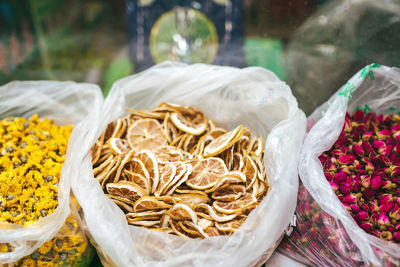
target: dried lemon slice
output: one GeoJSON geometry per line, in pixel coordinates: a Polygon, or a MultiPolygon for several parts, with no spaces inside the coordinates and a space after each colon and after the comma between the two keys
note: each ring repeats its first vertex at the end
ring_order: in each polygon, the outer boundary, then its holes
{"type": "Polygon", "coordinates": [[[128,181],[130,181],[138,185],[144,189],[147,193],[148,194],[150,194],[150,186],[149,181],[147,178],[140,174],[124,169],[122,172],[122,176],[128,181]]]}
{"type": "Polygon", "coordinates": [[[146,196],[141,198],[136,201],[133,207],[133,212],[147,211],[150,210],[166,209],[171,207],[171,205],[165,203],[155,199],[154,197],[153,197],[146,196]]]}
{"type": "Polygon", "coordinates": [[[118,119],[115,125],[112,133],[110,138],[120,138],[124,133],[126,131],[127,123],[124,119],[118,119]]]}
{"type": "Polygon", "coordinates": [[[93,145],[91,149],[92,165],[96,165],[99,159],[100,159],[103,143],[99,141],[96,141],[94,145],[93,145]]]}
{"type": "Polygon", "coordinates": [[[198,223],[198,225],[202,230],[206,230],[213,226],[214,225],[213,221],[205,219],[206,218],[201,218],[200,220],[199,218],[197,225],[198,223]]]}
{"type": "Polygon", "coordinates": [[[181,228],[186,232],[192,235],[198,235],[201,237],[207,237],[207,236],[201,227],[197,225],[190,221],[179,221],[178,223],[181,228]]]}
{"type": "Polygon", "coordinates": [[[154,154],[159,164],[167,164],[173,162],[180,161],[184,159],[183,155],[180,149],[178,149],[172,146],[160,146],[154,150],[154,154]]]}
{"type": "Polygon", "coordinates": [[[231,146],[240,138],[240,134],[243,130],[243,126],[239,125],[238,127],[233,130],[222,135],[215,139],[209,144],[204,148],[204,156],[208,157],[216,155],[220,153],[231,146]]]}
{"type": "Polygon", "coordinates": [[[112,138],[110,139],[109,139],[107,143],[108,143],[109,147],[114,154],[117,155],[125,153],[129,151],[130,150],[128,142],[124,139],[118,138],[112,138]]]}
{"type": "Polygon", "coordinates": [[[212,187],[216,184],[220,177],[229,172],[223,161],[219,158],[212,157],[210,158],[204,159],[200,161],[194,166],[192,171],[187,180],[186,183],[189,187],[196,189],[204,190],[212,187]]]}
{"type": "Polygon", "coordinates": [[[233,184],[225,187],[222,187],[213,192],[211,196],[213,199],[223,201],[233,201],[239,198],[244,195],[245,195],[246,191],[245,186],[237,184],[233,184]]]}
{"type": "Polygon", "coordinates": [[[136,184],[131,182],[125,181],[121,181],[117,183],[109,183],[106,185],[106,189],[108,193],[114,195],[126,198],[135,201],[140,198],[147,195],[146,191],[136,184]]]}
{"type": "Polygon", "coordinates": [[[230,214],[228,214],[220,213],[214,210],[210,205],[206,204],[198,204],[194,209],[197,215],[206,219],[218,221],[216,222],[222,222],[229,221],[233,219],[237,216],[238,216],[238,213],[230,214]]]}
{"type": "Polygon", "coordinates": [[[149,179],[151,187],[151,193],[154,193],[158,185],[159,181],[159,172],[158,163],[156,158],[154,154],[149,150],[144,150],[137,152],[135,155],[136,158],[142,161],[145,167],[149,174],[149,179]]]}
{"type": "Polygon", "coordinates": [[[207,119],[203,113],[199,112],[194,117],[194,118],[190,120],[189,120],[181,114],[177,113],[171,113],[170,118],[170,119],[175,126],[182,131],[194,135],[199,135],[203,133],[207,128],[208,122],[207,124],[207,119]]]}
{"type": "Polygon", "coordinates": [[[213,227],[209,227],[209,228],[204,230],[204,231],[208,237],[218,236],[222,235],[221,234],[217,228],[212,226],[213,227]]]}
{"type": "Polygon", "coordinates": [[[244,159],[244,167],[243,172],[245,173],[246,177],[246,189],[249,189],[257,179],[257,173],[258,169],[256,165],[250,156],[247,155],[244,159]]]}
{"type": "Polygon", "coordinates": [[[261,136],[257,138],[255,137],[254,137],[248,146],[247,152],[249,155],[250,151],[254,152],[257,157],[261,157],[263,153],[264,148],[264,144],[263,139],[261,136]]]}
{"type": "Polygon", "coordinates": [[[216,222],[215,224],[216,228],[220,231],[227,232],[235,232],[246,219],[248,217],[245,215],[241,215],[232,220],[227,222],[216,222]]]}
{"type": "Polygon", "coordinates": [[[219,178],[218,180],[213,187],[207,190],[205,190],[206,193],[210,193],[227,184],[244,183],[246,182],[246,175],[241,172],[235,171],[231,171],[219,178]]]}
{"type": "Polygon", "coordinates": [[[257,203],[257,199],[252,194],[248,193],[245,194],[245,195],[234,201],[228,202],[220,201],[218,200],[213,202],[213,205],[214,209],[222,213],[231,214],[240,212],[241,210],[251,206],[252,205],[256,203],[257,203]]]}
{"type": "Polygon", "coordinates": [[[170,163],[165,165],[160,169],[161,173],[158,187],[156,191],[156,194],[159,195],[170,185],[173,180],[176,174],[177,168],[177,167],[174,163],[170,163]]]}
{"type": "Polygon", "coordinates": [[[127,138],[128,142],[132,149],[136,151],[145,150],[143,149],[153,150],[160,146],[164,146],[167,142],[167,138],[165,133],[162,127],[158,121],[154,119],[142,119],[133,123],[128,130],[127,134],[127,138]]]}
{"type": "Polygon", "coordinates": [[[210,200],[208,196],[207,195],[191,193],[187,193],[189,194],[173,194],[172,197],[174,197],[180,203],[192,205],[194,204],[195,205],[202,203],[208,203],[210,200]]]}
{"type": "Polygon", "coordinates": [[[168,212],[168,214],[172,219],[177,220],[190,220],[194,223],[197,224],[197,216],[196,214],[188,205],[180,203],[176,203],[168,212]]]}
{"type": "Polygon", "coordinates": [[[139,218],[153,216],[161,217],[167,210],[166,209],[162,209],[164,210],[154,211],[154,210],[138,212],[127,213],[126,216],[128,218],[134,219],[135,218],[139,218]]]}

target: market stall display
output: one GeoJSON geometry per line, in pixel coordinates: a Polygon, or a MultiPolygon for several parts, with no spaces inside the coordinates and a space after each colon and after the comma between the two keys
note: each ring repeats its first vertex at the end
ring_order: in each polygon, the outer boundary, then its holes
{"type": "MultiPolygon", "coordinates": [[[[238,266],[257,265],[266,261],[280,241],[293,216],[295,206],[297,189],[297,157],[305,130],[305,119],[288,87],[269,71],[259,68],[240,69],[199,64],[189,66],[181,63],[166,62],[136,75],[127,77],[115,83],[103,106],[93,112],[79,129],[90,129],[80,143],[82,162],[74,173],[73,191],[83,210],[88,229],[101,255],[103,264],[122,266],[132,265],[151,266],[176,266],[189,265],[238,266]],[[105,194],[93,171],[91,149],[110,123],[128,114],[125,109],[129,107],[134,110],[148,110],[156,108],[162,102],[174,103],[183,106],[189,106],[198,111],[198,122],[204,121],[201,114],[213,119],[218,127],[226,129],[234,129],[240,125],[239,132],[249,128],[254,136],[260,136],[265,140],[264,149],[264,161],[269,193],[250,214],[238,230],[230,236],[218,236],[193,239],[151,230],[139,226],[129,225],[123,211],[105,194]]],[[[156,125],[152,134],[164,127],[156,120],[142,118],[144,125],[156,125]]],[[[127,143],[135,143],[136,138],[141,142],[140,134],[128,135],[127,143]]],[[[147,190],[156,192],[158,187],[151,182],[147,190]]],[[[213,154],[207,145],[202,152],[213,154]]],[[[134,132],[137,125],[133,122],[129,128],[134,132]]],[[[198,134],[205,130],[201,127],[195,127],[198,134]]],[[[156,204],[168,206],[166,195],[163,203],[156,204]]],[[[149,153],[136,156],[152,158],[149,153]]],[[[144,116],[150,115],[152,112],[141,111],[144,116]]],[[[180,117],[172,111],[171,118],[180,117]]],[[[233,137],[228,143],[232,143],[236,135],[234,130],[233,137]]],[[[260,151],[256,149],[255,154],[260,156],[260,151]]],[[[167,185],[163,191],[170,192],[167,185]]],[[[139,188],[136,192],[144,192],[139,188]]],[[[202,196],[197,197],[202,202],[202,196]]]]}
{"type": "Polygon", "coordinates": [[[291,236],[281,246],[281,252],[314,266],[366,266],[370,264],[386,266],[396,266],[400,263],[399,232],[399,202],[398,177],[399,153],[398,136],[399,110],[398,95],[400,83],[400,70],[373,64],[361,70],[340,89],[330,100],[315,111],[308,120],[310,129],[303,146],[299,168],[300,177],[304,185],[300,188],[297,212],[298,218],[297,222],[298,226],[291,236]]]}
{"type": "Polygon", "coordinates": [[[74,206],[70,201],[70,177],[65,176],[65,169],[71,168],[71,150],[67,149],[69,141],[74,142],[70,137],[73,126],[80,122],[94,105],[101,103],[102,97],[100,89],[96,85],[86,84],[78,84],[71,82],[42,82],[13,82],[0,87],[0,144],[1,148],[0,165],[0,263],[12,266],[59,266],[64,265],[87,266],[93,254],[93,250],[81,226],[80,218],[74,206]]]}

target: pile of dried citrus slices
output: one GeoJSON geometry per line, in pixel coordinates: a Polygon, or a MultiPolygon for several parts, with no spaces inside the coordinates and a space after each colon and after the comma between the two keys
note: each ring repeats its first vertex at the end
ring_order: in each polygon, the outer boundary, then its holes
{"type": "Polygon", "coordinates": [[[221,235],[229,235],[236,231],[250,213],[267,194],[268,188],[263,160],[263,141],[261,137],[252,137],[249,129],[240,125],[230,132],[218,127],[201,112],[190,107],[166,103],[161,103],[158,107],[149,111],[139,111],[128,109],[129,115],[110,123],[92,148],[93,172],[106,194],[125,212],[127,220],[131,225],[142,226],[155,230],[192,238],[202,238],[221,235]]]}

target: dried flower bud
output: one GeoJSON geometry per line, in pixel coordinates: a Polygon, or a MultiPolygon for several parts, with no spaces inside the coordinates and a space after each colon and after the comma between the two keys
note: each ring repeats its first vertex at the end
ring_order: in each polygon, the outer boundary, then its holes
{"type": "Polygon", "coordinates": [[[349,204],[347,205],[356,204],[358,199],[356,195],[352,193],[350,194],[349,194],[343,198],[342,203],[349,204]]]}
{"type": "Polygon", "coordinates": [[[392,236],[391,232],[387,231],[383,231],[380,236],[381,239],[389,241],[392,240],[392,236]]]}
{"type": "Polygon", "coordinates": [[[381,205],[384,203],[393,201],[393,198],[391,194],[381,193],[383,194],[379,194],[378,197],[378,204],[381,205]]]}
{"type": "Polygon", "coordinates": [[[391,131],[387,129],[383,129],[385,130],[378,131],[377,134],[378,140],[385,140],[392,136],[392,131],[391,131]]]}
{"type": "Polygon", "coordinates": [[[352,164],[355,159],[356,158],[352,155],[343,155],[339,156],[339,160],[338,158],[339,163],[347,165],[352,164]]]}
{"type": "Polygon", "coordinates": [[[347,176],[346,174],[342,172],[337,172],[339,173],[335,173],[333,176],[332,181],[338,185],[343,182],[346,181],[346,176],[347,176]]]}
{"type": "Polygon", "coordinates": [[[320,155],[319,158],[322,165],[324,165],[326,161],[330,158],[327,154],[324,153],[320,155]]]}
{"type": "Polygon", "coordinates": [[[370,187],[369,187],[365,189],[363,193],[363,197],[366,199],[372,199],[374,197],[375,193],[374,189],[370,187]]]}
{"type": "Polygon", "coordinates": [[[364,150],[362,146],[357,144],[353,145],[352,148],[353,154],[354,152],[357,156],[362,157],[364,154],[364,150]]]}
{"type": "Polygon", "coordinates": [[[355,220],[359,223],[366,221],[370,218],[369,217],[368,213],[364,211],[360,211],[355,217],[355,220]]]}
{"type": "Polygon", "coordinates": [[[351,192],[351,188],[349,184],[345,182],[343,182],[339,184],[339,189],[341,193],[345,196],[349,194],[351,192]]]}
{"type": "Polygon", "coordinates": [[[390,221],[388,217],[383,213],[381,213],[378,218],[378,225],[382,226],[386,226],[390,224],[390,221]]]}
{"type": "Polygon", "coordinates": [[[390,201],[390,202],[383,203],[379,208],[379,212],[387,214],[385,213],[387,213],[392,210],[392,209],[394,205],[394,203],[390,201]]]}
{"type": "Polygon", "coordinates": [[[392,202],[388,202],[387,204],[391,203],[392,205],[389,213],[389,217],[392,219],[394,219],[398,221],[400,220],[400,212],[399,205],[394,205],[394,203],[392,202]]]}
{"type": "Polygon", "coordinates": [[[336,183],[329,181],[328,182],[333,190],[336,192],[339,188],[339,187],[336,183]]]}
{"type": "Polygon", "coordinates": [[[364,122],[364,112],[361,110],[357,110],[353,115],[353,120],[356,122],[360,122],[358,123],[364,122]]]}
{"type": "Polygon", "coordinates": [[[356,204],[351,204],[350,207],[352,212],[355,214],[359,213],[361,211],[360,207],[356,204]]]}
{"type": "Polygon", "coordinates": [[[327,180],[328,181],[332,181],[332,177],[333,177],[331,173],[327,172],[325,172],[324,175],[327,180]]]}
{"type": "Polygon", "coordinates": [[[362,229],[368,233],[372,233],[371,232],[373,228],[372,224],[368,222],[363,222],[365,223],[361,223],[360,226],[362,229]]]}
{"type": "Polygon", "coordinates": [[[371,181],[371,177],[367,175],[362,175],[360,176],[361,182],[362,187],[366,188],[370,187],[371,181]]]}
{"type": "Polygon", "coordinates": [[[371,186],[374,190],[378,190],[380,189],[382,180],[380,176],[375,176],[371,178],[371,186]]]}
{"type": "Polygon", "coordinates": [[[364,204],[360,206],[360,209],[364,211],[368,211],[367,212],[371,209],[369,209],[369,205],[366,203],[364,203],[364,204]]]}
{"type": "Polygon", "coordinates": [[[397,232],[393,233],[393,238],[396,242],[400,242],[400,232],[397,232]]]}

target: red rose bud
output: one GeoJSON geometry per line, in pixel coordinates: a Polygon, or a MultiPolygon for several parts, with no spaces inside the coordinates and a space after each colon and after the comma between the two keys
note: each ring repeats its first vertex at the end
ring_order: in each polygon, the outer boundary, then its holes
{"type": "Polygon", "coordinates": [[[400,123],[398,123],[394,124],[391,128],[391,129],[393,132],[398,131],[400,131],[400,123]]]}
{"type": "Polygon", "coordinates": [[[386,227],[386,231],[388,231],[392,233],[394,232],[394,227],[391,225],[390,225],[386,227]]]}
{"type": "Polygon", "coordinates": [[[393,177],[393,178],[392,181],[396,183],[393,179],[395,179],[399,180],[400,170],[400,166],[394,165],[389,166],[391,167],[386,168],[384,172],[391,177],[393,177]]]}
{"type": "Polygon", "coordinates": [[[394,121],[393,120],[391,115],[384,115],[383,118],[383,122],[386,124],[390,124],[394,121]]]}
{"type": "Polygon", "coordinates": [[[339,137],[336,142],[335,141],[334,147],[338,148],[342,148],[343,146],[347,146],[351,143],[348,137],[346,136],[341,136],[343,137],[339,137]]]}
{"type": "Polygon", "coordinates": [[[345,196],[349,194],[351,192],[351,188],[349,184],[347,183],[343,182],[339,184],[339,189],[341,193],[345,196]]]}
{"type": "Polygon", "coordinates": [[[371,161],[365,158],[363,158],[363,162],[365,162],[365,170],[368,171],[372,172],[376,169],[375,168],[371,161]]]}
{"type": "Polygon", "coordinates": [[[367,199],[372,199],[374,197],[375,193],[374,189],[370,187],[369,187],[365,189],[363,193],[363,197],[367,199]]]}
{"type": "Polygon", "coordinates": [[[364,154],[364,150],[362,146],[360,145],[355,144],[355,145],[352,146],[352,150],[357,156],[362,157],[364,154]]]}
{"type": "Polygon", "coordinates": [[[388,202],[388,203],[392,203],[393,205],[392,204],[393,209],[391,209],[390,213],[389,211],[389,216],[390,218],[395,220],[398,221],[400,220],[400,210],[398,205],[394,205],[392,202],[388,202]]]}
{"type": "Polygon", "coordinates": [[[327,181],[331,181],[333,176],[332,175],[331,173],[327,172],[324,173],[324,174],[327,180],[327,181]]]}
{"type": "Polygon", "coordinates": [[[369,207],[372,212],[376,212],[380,209],[379,208],[377,200],[371,200],[369,203],[369,207]]]}
{"type": "Polygon", "coordinates": [[[387,129],[383,129],[385,130],[378,131],[377,134],[378,140],[385,140],[392,136],[392,131],[391,131],[387,129]]]}
{"type": "Polygon", "coordinates": [[[355,220],[359,223],[363,222],[368,220],[369,216],[367,212],[363,211],[361,211],[355,216],[355,220]]]}
{"type": "MultiPolygon", "coordinates": [[[[362,134],[362,139],[365,141],[369,141],[372,137],[373,136],[373,132],[371,131],[369,131],[362,134]]],[[[364,141],[363,143],[365,143],[364,141]]]]}
{"type": "Polygon", "coordinates": [[[351,120],[351,119],[347,117],[345,117],[345,120],[343,130],[348,133],[349,131],[350,133],[352,129],[351,120]]]}
{"type": "Polygon", "coordinates": [[[400,142],[400,131],[398,130],[394,131],[393,132],[393,138],[394,138],[398,141],[396,142],[400,142]]]}
{"type": "Polygon", "coordinates": [[[397,242],[400,242],[400,232],[395,232],[393,235],[393,239],[397,242]]]}
{"type": "Polygon", "coordinates": [[[383,180],[381,183],[381,188],[385,190],[391,190],[393,187],[393,183],[389,182],[391,181],[383,180]]]}
{"type": "Polygon", "coordinates": [[[361,205],[360,208],[361,210],[366,211],[368,212],[369,210],[369,205],[365,203],[366,204],[361,205]]]}
{"type": "Polygon", "coordinates": [[[328,182],[333,190],[336,192],[339,188],[339,187],[336,183],[329,181],[328,182]]]}
{"type": "Polygon", "coordinates": [[[333,160],[328,160],[325,162],[324,169],[329,172],[330,171],[336,171],[337,167],[336,166],[332,161],[333,160]]]}
{"type": "Polygon", "coordinates": [[[371,232],[373,233],[372,234],[379,237],[380,236],[382,232],[379,230],[375,230],[371,232]]]}
{"type": "Polygon", "coordinates": [[[400,222],[397,222],[395,226],[395,231],[400,231],[400,222]]]}
{"type": "Polygon", "coordinates": [[[337,172],[339,173],[335,173],[333,176],[332,181],[338,185],[343,182],[346,181],[346,176],[347,176],[346,174],[342,172],[337,172]]]}
{"type": "Polygon", "coordinates": [[[375,190],[376,190],[380,189],[382,180],[380,176],[374,176],[373,178],[372,176],[371,183],[371,187],[375,190]]]}
{"type": "Polygon", "coordinates": [[[342,203],[342,205],[347,209],[345,210],[351,211],[351,209],[350,205],[346,204],[347,203],[342,203]]]}
{"type": "Polygon", "coordinates": [[[330,157],[324,153],[323,154],[319,156],[319,159],[322,165],[326,164],[325,163],[330,157]]]}
{"type": "Polygon", "coordinates": [[[370,186],[371,182],[371,177],[367,175],[361,175],[360,178],[361,179],[361,183],[362,187],[367,188],[370,186]]]}
{"type": "Polygon", "coordinates": [[[362,229],[368,233],[371,233],[373,228],[372,224],[367,222],[365,223],[361,223],[360,226],[362,229]]]}
{"type": "Polygon", "coordinates": [[[384,203],[388,202],[392,202],[393,200],[393,199],[392,195],[384,193],[380,194],[379,193],[378,200],[378,204],[381,205],[384,203]]]}
{"type": "Polygon", "coordinates": [[[377,156],[377,160],[379,161],[380,166],[385,166],[383,167],[389,166],[391,165],[391,161],[389,157],[385,156],[382,152],[382,154],[379,154],[378,158],[377,156]]]}
{"type": "Polygon", "coordinates": [[[392,234],[388,231],[382,231],[381,235],[380,236],[381,239],[389,241],[392,240],[392,234]]]}
{"type": "Polygon", "coordinates": [[[358,200],[356,195],[354,194],[349,194],[343,198],[342,203],[344,203],[349,205],[353,204],[356,204],[357,200],[358,200]]]}
{"type": "Polygon", "coordinates": [[[347,165],[352,164],[355,159],[356,158],[352,155],[343,155],[339,156],[339,160],[338,158],[339,163],[347,165]]]}
{"type": "Polygon", "coordinates": [[[377,225],[379,216],[379,213],[377,211],[373,211],[371,217],[370,216],[370,221],[373,225],[377,225]]]}
{"type": "Polygon", "coordinates": [[[360,207],[356,204],[351,204],[350,207],[352,212],[355,214],[359,213],[361,211],[360,207]]]}
{"type": "Polygon", "coordinates": [[[388,226],[390,224],[390,220],[389,220],[388,216],[387,216],[383,213],[381,213],[378,218],[378,225],[383,226],[388,226]]]}
{"type": "Polygon", "coordinates": [[[331,151],[331,155],[335,157],[339,157],[341,155],[346,154],[341,150],[343,149],[335,149],[331,151]]]}
{"type": "Polygon", "coordinates": [[[373,148],[380,150],[381,149],[385,148],[386,144],[385,145],[384,141],[380,140],[374,140],[372,144],[373,148]]]}
{"type": "Polygon", "coordinates": [[[364,112],[361,110],[357,110],[353,115],[353,120],[356,122],[364,122],[364,112]]]}
{"type": "Polygon", "coordinates": [[[383,114],[378,114],[380,115],[377,115],[376,119],[378,124],[381,124],[379,125],[383,124],[383,114]]]}
{"type": "Polygon", "coordinates": [[[394,205],[394,203],[392,202],[385,202],[387,203],[383,203],[379,208],[379,210],[381,213],[385,213],[386,214],[387,212],[391,211],[394,205]]]}

